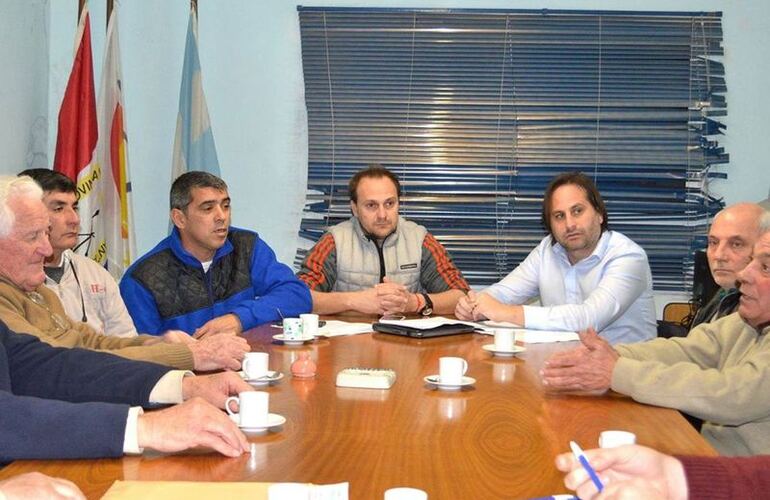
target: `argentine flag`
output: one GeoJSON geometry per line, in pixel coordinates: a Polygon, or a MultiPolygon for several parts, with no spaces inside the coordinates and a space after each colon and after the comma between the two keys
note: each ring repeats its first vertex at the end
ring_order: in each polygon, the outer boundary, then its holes
{"type": "Polygon", "coordinates": [[[205,171],[220,177],[220,170],[213,136],[203,89],[197,39],[197,13],[191,8],[187,34],[183,69],[173,156],[172,181],[185,172],[194,170],[205,171]]]}

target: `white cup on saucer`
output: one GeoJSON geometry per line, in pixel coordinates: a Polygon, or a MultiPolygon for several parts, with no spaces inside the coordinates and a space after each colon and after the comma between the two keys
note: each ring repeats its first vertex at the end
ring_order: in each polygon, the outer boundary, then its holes
{"type": "Polygon", "coordinates": [[[268,420],[269,398],[269,393],[261,391],[244,391],[237,396],[229,397],[225,403],[225,408],[230,415],[235,415],[236,412],[232,411],[230,403],[234,402],[238,403],[239,410],[237,413],[239,418],[239,425],[242,427],[259,427],[265,425],[268,420]]]}
{"type": "Polygon", "coordinates": [[[494,346],[496,350],[501,351],[510,351],[514,349],[515,343],[515,333],[513,329],[505,329],[499,328],[494,330],[494,346]]]}
{"type": "Polygon", "coordinates": [[[302,334],[306,337],[315,336],[318,334],[319,326],[319,317],[317,314],[309,313],[299,315],[302,325],[302,334]]]}
{"type": "Polygon", "coordinates": [[[463,358],[457,357],[441,357],[439,360],[439,380],[441,384],[452,385],[461,385],[463,377],[467,370],[468,366],[467,362],[463,358]]]}
{"type": "Polygon", "coordinates": [[[600,448],[614,448],[626,445],[632,445],[636,443],[636,438],[635,434],[627,431],[617,430],[608,430],[600,433],[599,444],[600,448]]]}
{"type": "Polygon", "coordinates": [[[301,340],[303,335],[302,326],[302,320],[299,318],[283,318],[283,332],[284,340],[301,340]]]}
{"type": "Polygon", "coordinates": [[[245,354],[242,364],[242,369],[248,380],[254,380],[267,375],[268,371],[269,354],[266,352],[249,352],[245,354]]]}
{"type": "Polygon", "coordinates": [[[397,487],[386,490],[384,494],[384,500],[427,500],[428,496],[426,492],[419,489],[407,487],[397,487]]]}

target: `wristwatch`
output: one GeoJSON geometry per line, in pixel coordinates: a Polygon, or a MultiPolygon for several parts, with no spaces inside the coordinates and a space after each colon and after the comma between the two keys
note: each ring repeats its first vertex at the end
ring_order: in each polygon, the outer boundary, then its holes
{"type": "Polygon", "coordinates": [[[431,299],[427,293],[421,293],[421,294],[425,301],[425,306],[418,312],[423,316],[430,316],[433,312],[433,304],[431,299]]]}

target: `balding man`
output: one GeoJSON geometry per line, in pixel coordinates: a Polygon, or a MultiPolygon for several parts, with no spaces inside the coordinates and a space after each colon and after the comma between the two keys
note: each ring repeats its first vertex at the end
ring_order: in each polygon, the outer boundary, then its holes
{"type": "Polygon", "coordinates": [[[716,215],[708,234],[707,256],[711,273],[714,280],[721,288],[710,301],[698,310],[689,328],[693,328],[701,323],[713,321],[736,311],[740,295],[736,287],[738,274],[750,261],[753,247],[759,235],[759,220],[764,210],[760,205],[753,203],[738,203],[725,208],[716,215]]]}
{"type": "Polygon", "coordinates": [[[639,402],[678,409],[704,421],[701,433],[721,454],[732,455],[770,454],[770,212],[764,212],[759,219],[759,235],[753,249],[749,263],[736,275],[741,293],[738,312],[696,327],[684,338],[660,338],[642,343],[612,346],[591,331],[580,333],[583,345],[572,350],[558,353],[547,360],[542,371],[543,383],[547,387],[563,390],[613,390],[630,396],[639,402]]]}

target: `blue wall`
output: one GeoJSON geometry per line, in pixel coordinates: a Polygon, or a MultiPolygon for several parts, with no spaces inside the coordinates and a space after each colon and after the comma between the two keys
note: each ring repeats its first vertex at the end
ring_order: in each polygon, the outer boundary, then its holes
{"type": "MultiPolygon", "coordinates": [[[[199,1],[199,34],[203,81],[223,176],[229,182],[234,203],[234,224],[258,230],[285,263],[293,260],[305,186],[307,146],[303,140],[305,124],[299,34],[295,2],[284,0],[199,1]]],[[[188,8],[186,0],[171,2],[135,0],[121,2],[120,30],[129,143],[129,162],[133,185],[138,251],[145,252],[167,233],[167,194],[188,8]]],[[[393,1],[305,1],[303,5],[419,7],[556,8],[584,9],[721,10],[724,15],[728,100],[727,136],[719,139],[731,154],[730,181],[711,184],[714,192],[729,202],[766,199],[770,185],[770,142],[764,127],[769,105],[764,91],[770,87],[770,69],[765,48],[770,46],[770,3],[765,0],[727,1],[581,1],[444,1],[416,0],[411,2],[393,1]]],[[[74,1],[28,1],[0,0],[0,42],[17,50],[0,53],[0,67],[4,68],[4,83],[0,95],[0,173],[13,173],[27,166],[30,136],[36,116],[48,121],[46,150],[31,156],[35,161],[50,164],[55,143],[56,117],[70,67],[77,12],[74,1]]],[[[104,1],[91,1],[95,70],[98,85],[104,37],[104,1]]]]}

